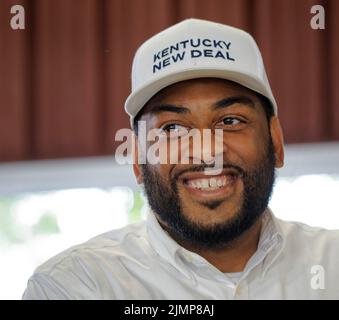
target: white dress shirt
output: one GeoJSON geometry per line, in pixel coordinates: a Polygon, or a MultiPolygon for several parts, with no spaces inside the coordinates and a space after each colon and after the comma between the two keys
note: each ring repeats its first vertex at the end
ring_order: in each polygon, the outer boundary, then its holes
{"type": "Polygon", "coordinates": [[[282,221],[274,217],[269,208],[264,215],[260,238],[257,250],[248,262],[243,272],[231,274],[222,273],[202,257],[181,247],[162,229],[154,215],[150,211],[146,221],[130,225],[118,230],[114,230],[94,238],[83,244],[71,248],[54,257],[38,268],[30,279],[23,299],[339,299],[339,232],[310,227],[300,223],[282,221]]]}

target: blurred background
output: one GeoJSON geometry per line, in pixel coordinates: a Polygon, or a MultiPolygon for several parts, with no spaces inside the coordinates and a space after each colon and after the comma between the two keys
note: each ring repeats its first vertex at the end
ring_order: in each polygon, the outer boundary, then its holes
{"type": "Polygon", "coordinates": [[[279,171],[276,185],[270,205],[278,217],[339,230],[339,1],[331,0],[86,0],[0,0],[0,299],[20,299],[28,278],[39,264],[60,251],[101,233],[144,218],[147,207],[144,197],[137,187],[130,167],[115,164],[114,151],[117,145],[114,141],[116,130],[130,127],[122,106],[130,91],[130,72],[133,55],[138,46],[150,36],[183,19],[191,17],[207,19],[243,28],[254,36],[262,52],[268,75],[278,106],[286,144],[286,166],[279,171]],[[25,29],[13,30],[10,25],[13,5],[22,5],[25,10],[25,29]],[[313,5],[322,5],[325,11],[325,29],[312,30],[310,23],[313,16],[311,9],[313,5]]]}

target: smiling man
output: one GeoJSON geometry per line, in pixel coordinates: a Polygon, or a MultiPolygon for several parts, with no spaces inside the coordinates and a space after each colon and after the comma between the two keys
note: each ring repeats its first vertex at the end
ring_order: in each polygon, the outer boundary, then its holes
{"type": "Polygon", "coordinates": [[[148,40],[139,48],[134,58],[132,74],[132,92],[126,101],[125,108],[130,117],[136,140],[135,158],[147,153],[157,142],[169,152],[157,163],[134,163],[133,168],[138,182],[143,185],[150,209],[146,221],[106,233],[62,253],[39,267],[30,279],[24,295],[25,299],[333,299],[339,299],[338,281],[339,277],[338,232],[309,227],[300,223],[286,222],[277,219],[269,209],[268,204],[274,183],[276,168],[282,167],[284,159],[283,138],[277,114],[277,107],[268,82],[259,49],[251,36],[243,31],[232,27],[203,20],[189,19],[167,29],[148,40]],[[160,133],[158,141],[150,140],[143,144],[143,137],[139,129],[142,122],[146,125],[146,134],[154,131],[160,133]],[[194,145],[193,131],[196,135],[207,130],[211,139],[202,139],[202,144],[194,145]],[[179,159],[185,153],[187,162],[172,160],[179,159]],[[217,169],[213,168],[217,159],[221,160],[217,169]],[[176,148],[170,148],[174,140],[176,148]],[[217,140],[217,132],[222,134],[217,140]]]}
{"type": "Polygon", "coordinates": [[[246,263],[256,249],[261,228],[261,217],[267,206],[274,182],[274,167],[282,165],[283,152],[281,131],[277,119],[271,119],[272,115],[270,103],[258,94],[238,84],[223,79],[203,78],[183,81],[165,88],[153,97],[146,105],[135,121],[145,121],[148,125],[148,131],[159,127],[168,137],[173,131],[182,137],[192,129],[221,129],[223,133],[223,171],[215,176],[205,172],[206,165],[201,161],[201,165],[172,164],[142,165],[135,164],[134,169],[139,183],[143,183],[149,203],[161,225],[182,246],[197,252],[224,272],[242,271],[246,263]],[[232,259],[235,250],[230,250],[231,243],[239,256],[237,260],[232,259]]]}

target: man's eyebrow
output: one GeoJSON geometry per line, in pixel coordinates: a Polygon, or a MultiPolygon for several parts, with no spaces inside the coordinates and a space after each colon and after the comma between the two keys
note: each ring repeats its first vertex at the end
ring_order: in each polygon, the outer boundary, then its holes
{"type": "MultiPolygon", "coordinates": [[[[244,96],[234,96],[236,97],[231,97],[222,99],[218,101],[212,105],[212,110],[215,110],[227,107],[237,103],[242,104],[249,105],[249,106],[254,108],[254,104],[253,100],[248,97],[244,96]]],[[[162,112],[170,112],[180,114],[184,114],[191,113],[190,109],[179,105],[165,104],[157,104],[159,105],[155,105],[150,108],[149,113],[154,114],[158,114],[162,112]]]]}
{"type": "Polygon", "coordinates": [[[190,110],[187,108],[182,106],[178,106],[169,104],[158,104],[160,105],[155,105],[150,108],[149,113],[153,114],[157,114],[163,112],[169,112],[182,114],[185,113],[190,113],[190,110]]]}
{"type": "Polygon", "coordinates": [[[253,108],[254,108],[255,103],[254,102],[251,98],[244,96],[234,96],[236,97],[231,97],[220,100],[212,105],[212,109],[215,110],[227,107],[237,103],[247,105],[253,108]]]}

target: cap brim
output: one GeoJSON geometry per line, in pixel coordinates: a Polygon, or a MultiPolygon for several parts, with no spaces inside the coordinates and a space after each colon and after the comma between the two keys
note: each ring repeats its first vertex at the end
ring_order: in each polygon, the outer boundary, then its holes
{"type": "Polygon", "coordinates": [[[212,68],[205,69],[188,69],[175,73],[170,74],[145,84],[130,94],[125,103],[125,109],[131,118],[131,126],[133,126],[133,120],[136,115],[153,96],[164,88],[173,84],[186,80],[200,78],[218,78],[233,81],[265,96],[271,101],[275,115],[277,112],[276,102],[271,92],[267,92],[267,89],[260,79],[250,74],[242,73],[238,71],[214,69],[212,68]]]}

